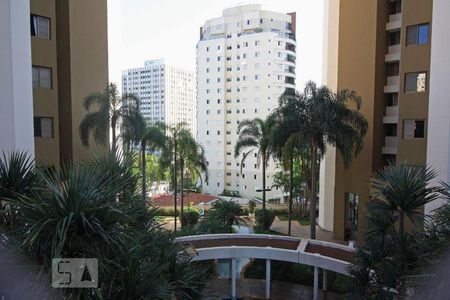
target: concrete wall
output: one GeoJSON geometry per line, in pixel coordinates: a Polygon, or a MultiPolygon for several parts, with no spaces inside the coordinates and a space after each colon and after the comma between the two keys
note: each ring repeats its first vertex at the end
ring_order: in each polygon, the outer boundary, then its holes
{"type": "Polygon", "coordinates": [[[0,7],[0,92],[0,151],[24,150],[34,156],[33,117],[32,92],[31,59],[30,24],[30,11],[29,0],[0,0],[0,7]]]}
{"type": "MultiPolygon", "coordinates": [[[[450,182],[450,99],[450,86],[449,82],[450,74],[450,57],[449,53],[450,45],[450,36],[449,32],[450,24],[450,2],[446,0],[433,0],[433,19],[432,24],[433,32],[433,36],[431,44],[431,55],[429,104],[428,127],[427,162],[428,165],[438,172],[438,176],[433,183],[437,184],[441,181],[450,182]]],[[[429,213],[443,203],[440,199],[425,206],[425,213],[429,213]]]]}

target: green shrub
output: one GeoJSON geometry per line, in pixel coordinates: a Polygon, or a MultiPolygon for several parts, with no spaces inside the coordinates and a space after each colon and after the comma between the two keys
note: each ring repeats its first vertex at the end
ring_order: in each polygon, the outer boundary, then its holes
{"type": "MultiPolygon", "coordinates": [[[[172,208],[158,208],[157,213],[157,215],[161,216],[165,216],[172,217],[174,216],[174,209],[172,208]]],[[[179,210],[178,212],[178,216],[180,214],[179,210]]]]}
{"type": "Polygon", "coordinates": [[[270,209],[266,209],[265,217],[265,221],[264,218],[264,214],[262,209],[255,210],[256,227],[262,229],[269,229],[271,226],[274,220],[275,216],[274,210],[270,209]]]}
{"type": "Polygon", "coordinates": [[[351,281],[352,280],[351,277],[342,275],[341,274],[337,274],[332,287],[333,291],[338,292],[336,293],[344,294],[348,292],[351,281]]]}
{"type": "Polygon", "coordinates": [[[191,208],[184,209],[184,211],[183,216],[181,222],[183,227],[188,226],[193,226],[197,224],[199,220],[200,215],[197,209],[192,208],[191,208]]]}

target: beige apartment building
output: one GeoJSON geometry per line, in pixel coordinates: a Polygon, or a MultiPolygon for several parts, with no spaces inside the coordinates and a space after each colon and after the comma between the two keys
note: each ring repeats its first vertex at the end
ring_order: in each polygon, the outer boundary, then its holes
{"type": "Polygon", "coordinates": [[[369,122],[369,129],[364,141],[364,150],[352,163],[349,168],[345,169],[339,153],[334,149],[330,149],[321,165],[319,201],[319,225],[323,228],[334,232],[334,238],[341,240],[355,240],[362,241],[365,227],[366,205],[369,198],[371,173],[389,164],[407,164],[421,166],[426,166],[430,64],[433,0],[373,0],[369,1],[353,0],[325,0],[324,83],[335,90],[346,88],[355,89],[362,98],[362,112],[369,122]]]}
{"type": "Polygon", "coordinates": [[[86,112],[82,105],[84,97],[93,92],[102,92],[108,82],[107,6],[107,0],[30,0],[30,10],[32,69],[35,150],[36,160],[58,168],[62,162],[71,161],[78,161],[87,157],[92,148],[87,148],[82,145],[79,135],[79,125],[86,112]]]}

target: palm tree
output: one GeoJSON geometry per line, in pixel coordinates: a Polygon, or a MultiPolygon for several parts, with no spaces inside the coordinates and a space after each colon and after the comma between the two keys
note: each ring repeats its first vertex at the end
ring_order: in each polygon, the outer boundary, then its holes
{"type": "Polygon", "coordinates": [[[203,172],[207,181],[207,166],[203,147],[197,143],[191,133],[186,127],[186,123],[180,123],[169,128],[169,133],[168,146],[162,155],[162,165],[164,166],[172,162],[173,172],[174,198],[175,230],[176,232],[177,216],[177,192],[178,168],[180,169],[181,179],[181,216],[182,218],[184,207],[184,173],[186,169],[195,178],[199,178],[201,182],[203,182],[202,177],[203,172]]]}
{"type": "Polygon", "coordinates": [[[109,139],[109,131],[112,130],[112,149],[116,149],[117,145],[117,131],[121,123],[133,124],[131,117],[135,115],[130,113],[139,109],[139,100],[132,94],[126,94],[119,96],[116,84],[110,83],[102,93],[98,92],[95,92],[87,96],[84,100],[83,105],[87,112],[79,127],[80,136],[83,144],[89,147],[89,136],[91,132],[95,141],[101,145],[106,145],[109,139]],[[95,104],[96,110],[91,110],[95,104]]]}
{"type": "Polygon", "coordinates": [[[142,136],[140,138],[141,149],[142,165],[142,195],[143,201],[145,201],[147,192],[146,191],[146,174],[147,168],[146,157],[146,153],[147,149],[152,151],[159,150],[163,149],[166,145],[165,125],[162,123],[155,123],[157,124],[147,125],[144,128],[142,136]]]}
{"type": "Polygon", "coordinates": [[[281,97],[279,106],[276,112],[284,117],[283,126],[290,134],[295,134],[297,139],[307,143],[311,161],[311,173],[308,177],[312,191],[310,195],[311,223],[311,239],[316,239],[316,196],[318,163],[320,156],[325,154],[328,144],[336,147],[342,156],[345,168],[349,166],[353,157],[359,154],[363,147],[363,138],[367,131],[368,124],[365,118],[359,111],[361,103],[361,99],[355,91],[344,89],[335,93],[325,86],[318,87],[315,83],[310,81],[306,85],[303,93],[296,93],[290,97],[281,97]],[[352,102],[356,105],[356,109],[349,108],[348,104],[352,102]]]}
{"type": "Polygon", "coordinates": [[[30,195],[33,189],[37,188],[38,178],[36,174],[35,161],[27,152],[12,152],[7,154],[3,152],[0,158],[0,213],[4,213],[0,215],[0,226],[9,223],[10,227],[14,227],[17,220],[16,209],[11,207],[12,206],[6,203],[8,199],[16,199],[21,195],[30,195]]]}
{"type": "Polygon", "coordinates": [[[241,169],[240,173],[242,174],[243,164],[250,153],[257,151],[257,163],[258,165],[262,164],[262,178],[263,212],[263,217],[265,221],[266,207],[266,170],[269,159],[274,152],[272,141],[272,131],[274,127],[274,123],[272,118],[268,118],[265,120],[258,118],[251,120],[245,120],[241,121],[238,127],[239,136],[235,148],[235,157],[238,157],[239,153],[245,149],[241,162],[241,169]]]}
{"type": "Polygon", "coordinates": [[[242,209],[240,205],[232,201],[227,201],[220,199],[212,204],[212,208],[209,214],[208,218],[219,220],[223,223],[227,231],[228,232],[232,233],[232,225],[240,225],[240,221],[239,217],[242,212],[242,209]]]}
{"type": "Polygon", "coordinates": [[[398,229],[400,241],[400,248],[404,251],[405,241],[405,228],[404,230],[405,217],[409,219],[415,226],[419,221],[423,219],[423,214],[420,208],[427,203],[438,199],[440,189],[430,185],[431,181],[435,178],[436,174],[432,169],[414,166],[401,165],[399,166],[390,166],[386,169],[375,172],[372,177],[371,184],[372,189],[371,195],[373,200],[368,205],[369,209],[382,215],[393,215],[394,220],[398,220],[398,229]]]}

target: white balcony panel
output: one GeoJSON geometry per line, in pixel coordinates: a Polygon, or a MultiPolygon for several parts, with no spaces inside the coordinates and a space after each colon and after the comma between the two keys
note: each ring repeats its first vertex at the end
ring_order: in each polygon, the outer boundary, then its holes
{"type": "Polygon", "coordinates": [[[385,139],[385,145],[382,149],[382,153],[385,154],[397,154],[397,137],[395,136],[386,136],[385,139]]]}
{"type": "Polygon", "coordinates": [[[400,13],[396,14],[394,14],[389,16],[389,20],[387,24],[386,25],[386,30],[389,31],[400,29],[402,24],[402,14],[400,13]]]}
{"type": "Polygon", "coordinates": [[[388,76],[387,79],[387,83],[385,87],[384,88],[384,92],[387,93],[398,93],[399,91],[400,76],[388,76]]]}

